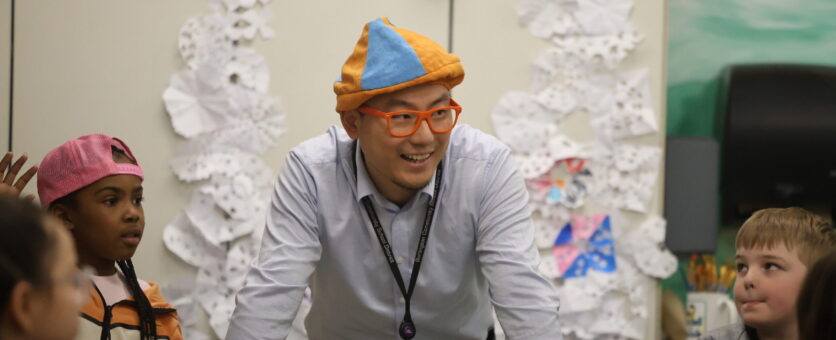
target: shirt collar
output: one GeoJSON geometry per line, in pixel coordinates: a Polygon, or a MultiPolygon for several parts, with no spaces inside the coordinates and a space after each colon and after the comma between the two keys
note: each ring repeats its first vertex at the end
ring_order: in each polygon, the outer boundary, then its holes
{"type": "MultiPolygon", "coordinates": [[[[360,202],[362,198],[370,195],[382,205],[387,205],[391,204],[397,206],[382,195],[375,186],[370,177],[363,161],[363,155],[359,144],[360,142],[358,138],[354,157],[355,161],[355,167],[357,170],[356,176],[357,192],[356,200],[360,202]]],[[[428,198],[432,198],[436,177],[435,173],[431,178],[430,182],[425,185],[419,193],[425,194],[428,198]]],[[[403,206],[405,207],[410,206],[415,197],[414,197],[403,206]]]]}

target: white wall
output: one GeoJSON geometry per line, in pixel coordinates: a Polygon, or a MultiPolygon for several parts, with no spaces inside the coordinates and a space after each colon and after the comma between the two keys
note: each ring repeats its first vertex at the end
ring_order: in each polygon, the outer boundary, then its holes
{"type": "MultiPolygon", "coordinates": [[[[13,141],[14,149],[28,152],[33,159],[39,160],[51,149],[70,139],[89,133],[102,132],[121,137],[132,147],[146,174],[146,233],[137,255],[136,265],[141,276],[148,280],[163,282],[192,269],[166,251],[162,242],[162,228],[188,200],[190,189],[176,180],[169,168],[168,161],[173,150],[180,140],[174,133],[161,100],[161,94],[168,84],[169,76],[182,66],[176,46],[177,34],[182,23],[189,17],[206,9],[204,1],[114,1],[102,0],[70,1],[17,1],[16,50],[13,141]]],[[[28,188],[34,192],[36,188],[33,182],[28,188]]]]}
{"type": "MultiPolygon", "coordinates": [[[[103,132],[121,137],[132,147],[146,174],[146,233],[135,260],[141,278],[162,283],[194,270],[166,250],[162,242],[162,229],[190,199],[191,187],[176,180],[167,163],[175,147],[184,141],[173,132],[160,95],[168,84],[170,75],[184,67],[177,52],[177,33],[188,17],[209,13],[206,1],[27,0],[17,2],[17,34],[14,107],[14,148],[38,160],[50,149],[69,139],[88,133],[103,132]]],[[[267,58],[271,74],[270,94],[280,99],[287,114],[288,131],[265,157],[277,171],[289,149],[303,140],[326,131],[327,126],[338,123],[331,84],[360,34],[362,24],[378,16],[389,16],[393,23],[419,32],[447,47],[449,0],[273,1],[268,5],[277,18],[272,25],[278,34],[272,40],[255,43],[255,48],[267,58]]],[[[462,121],[492,133],[489,113],[503,92],[527,88],[530,61],[547,45],[518,26],[514,7],[518,1],[454,0],[453,52],[461,56],[467,74],[464,82],[453,94],[465,108],[462,121]]],[[[624,67],[650,67],[652,91],[660,121],[664,121],[663,102],[664,1],[638,0],[633,19],[646,38],[624,67]]],[[[661,211],[661,180],[653,211],[661,211]]],[[[8,121],[0,114],[0,146],[4,145],[3,122],[8,121]]],[[[0,28],[0,55],[8,55],[3,49],[5,32],[0,28]]],[[[8,91],[0,84],[0,106],[8,91]]],[[[647,141],[662,146],[662,135],[647,141]]],[[[5,8],[0,8],[0,27],[5,21],[5,8]]],[[[0,69],[9,64],[0,56],[0,69]]],[[[6,74],[0,71],[0,83],[6,74]]]]}

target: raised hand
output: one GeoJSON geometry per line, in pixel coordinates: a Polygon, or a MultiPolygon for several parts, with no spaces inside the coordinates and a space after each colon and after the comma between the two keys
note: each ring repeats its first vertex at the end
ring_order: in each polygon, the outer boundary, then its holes
{"type": "MultiPolygon", "coordinates": [[[[25,153],[19,157],[9,169],[9,165],[13,158],[13,152],[7,152],[0,162],[0,178],[2,178],[2,182],[0,182],[0,194],[19,196],[20,194],[28,183],[37,172],[38,168],[36,164],[32,166],[19,178],[15,182],[15,179],[29,157],[25,153]]],[[[27,194],[26,199],[33,200],[36,196],[27,194]]]]}

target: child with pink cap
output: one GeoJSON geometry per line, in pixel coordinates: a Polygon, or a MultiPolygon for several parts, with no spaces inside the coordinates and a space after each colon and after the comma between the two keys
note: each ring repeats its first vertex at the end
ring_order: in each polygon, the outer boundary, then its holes
{"type": "Polygon", "coordinates": [[[127,145],[119,139],[103,134],[91,134],[71,140],[49,152],[41,162],[37,183],[41,204],[72,233],[78,253],[79,266],[92,268],[95,272],[89,299],[82,309],[78,339],[108,338],[113,339],[157,339],[161,337],[172,339],[182,339],[176,310],[163,298],[156,284],[138,279],[131,260],[141,240],[145,225],[143,206],[143,172],[127,145]]]}

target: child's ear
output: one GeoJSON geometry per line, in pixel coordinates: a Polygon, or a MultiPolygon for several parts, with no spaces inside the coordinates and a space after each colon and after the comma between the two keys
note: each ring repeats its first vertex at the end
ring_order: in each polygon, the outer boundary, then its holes
{"type": "Polygon", "coordinates": [[[44,322],[33,315],[36,308],[35,296],[36,292],[31,283],[24,281],[19,281],[13,286],[8,298],[8,310],[13,325],[15,325],[25,333],[29,332],[39,323],[44,322]]]}
{"type": "Polygon", "coordinates": [[[349,137],[353,139],[357,139],[360,125],[360,113],[355,110],[351,110],[349,111],[341,111],[340,114],[341,118],[341,122],[349,137]]]}
{"type": "Polygon", "coordinates": [[[74,229],[74,223],[73,223],[68,210],[67,207],[62,204],[56,204],[49,208],[49,213],[58,220],[69,230],[74,229]]]}

